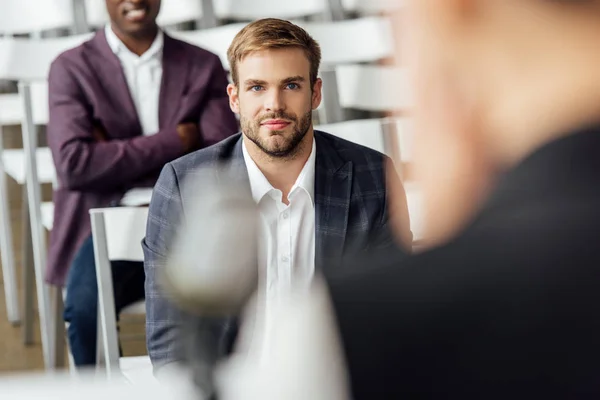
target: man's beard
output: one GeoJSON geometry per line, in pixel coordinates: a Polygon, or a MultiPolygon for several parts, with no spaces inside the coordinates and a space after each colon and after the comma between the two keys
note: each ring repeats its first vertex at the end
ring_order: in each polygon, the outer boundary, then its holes
{"type": "MultiPolygon", "coordinates": [[[[264,153],[273,158],[286,159],[293,159],[298,153],[301,148],[300,144],[310,129],[312,121],[312,110],[311,109],[298,120],[295,116],[287,114],[282,111],[274,113],[265,114],[256,120],[250,120],[241,116],[241,123],[242,131],[247,138],[257,145],[264,153]],[[293,130],[282,145],[270,145],[261,137],[259,132],[262,122],[269,119],[282,119],[292,122],[293,130]]],[[[271,131],[271,135],[278,135],[283,138],[285,138],[283,131],[271,131]]]]}

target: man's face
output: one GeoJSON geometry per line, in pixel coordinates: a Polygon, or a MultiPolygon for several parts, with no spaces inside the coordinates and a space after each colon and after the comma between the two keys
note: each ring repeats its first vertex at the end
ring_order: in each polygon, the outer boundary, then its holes
{"type": "Polygon", "coordinates": [[[112,23],[121,33],[133,36],[141,35],[152,30],[156,24],[156,19],[160,10],[161,0],[106,0],[106,7],[112,23]]]}
{"type": "Polygon", "coordinates": [[[228,90],[232,110],[240,115],[242,130],[245,136],[267,155],[277,158],[292,158],[296,153],[302,140],[312,127],[312,110],[319,106],[321,99],[321,79],[317,80],[311,89],[310,80],[310,63],[303,50],[295,48],[263,50],[251,53],[237,63],[238,87],[230,83],[228,90]]]}

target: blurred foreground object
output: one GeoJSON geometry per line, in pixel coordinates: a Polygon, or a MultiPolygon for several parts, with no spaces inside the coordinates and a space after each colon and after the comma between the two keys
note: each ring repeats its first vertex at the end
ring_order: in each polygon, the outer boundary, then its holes
{"type": "Polygon", "coordinates": [[[186,379],[185,371],[180,370],[176,373],[169,374],[160,381],[151,379],[143,384],[132,384],[123,380],[113,380],[107,381],[105,377],[98,375],[92,370],[81,369],[76,376],[68,372],[38,374],[40,373],[10,374],[0,376],[0,400],[82,400],[129,400],[133,399],[156,400],[172,399],[177,400],[198,400],[197,394],[186,379]]]}
{"type": "Polygon", "coordinates": [[[187,182],[193,192],[194,205],[191,212],[182,223],[179,234],[173,244],[173,249],[164,272],[162,281],[165,288],[180,307],[192,315],[215,316],[233,315],[239,312],[257,288],[258,277],[257,254],[257,207],[247,187],[225,179],[215,180],[215,171],[211,168],[194,175],[194,182],[187,182]]]}
{"type": "Polygon", "coordinates": [[[249,349],[241,349],[223,364],[216,373],[217,386],[220,400],[260,399],[265,400],[346,400],[350,399],[348,381],[344,359],[325,286],[321,274],[316,274],[309,291],[302,285],[295,285],[288,297],[274,305],[273,316],[273,327],[269,334],[268,352],[264,353],[245,352],[249,349]]]}
{"type": "Polygon", "coordinates": [[[424,198],[426,236],[435,247],[401,264],[392,255],[381,253],[354,260],[326,276],[348,366],[353,400],[416,398],[422,399],[583,398],[600,398],[600,308],[600,252],[597,245],[600,234],[600,107],[600,51],[600,12],[595,1],[486,0],[414,0],[410,8],[407,57],[414,73],[415,97],[415,177],[424,198]],[[366,261],[370,269],[360,269],[366,261]]]}

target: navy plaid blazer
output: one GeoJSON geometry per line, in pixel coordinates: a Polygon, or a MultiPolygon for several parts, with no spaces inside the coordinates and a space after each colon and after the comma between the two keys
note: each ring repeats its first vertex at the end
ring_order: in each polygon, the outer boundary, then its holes
{"type": "MultiPolygon", "coordinates": [[[[395,246],[389,227],[384,169],[387,157],[379,152],[320,131],[315,131],[316,151],[315,178],[315,268],[336,268],[344,257],[378,247],[395,246]]],[[[188,351],[200,352],[210,365],[227,352],[228,344],[226,323],[213,324],[209,329],[207,321],[198,321],[198,340],[204,342],[193,349],[181,349],[180,324],[182,313],[170,304],[165,294],[161,292],[157,280],[169,254],[169,241],[173,238],[186,207],[184,200],[185,192],[180,186],[188,176],[203,167],[227,163],[234,176],[250,184],[242,152],[242,135],[238,133],[208,148],[203,149],[166,164],[155,187],[149,210],[146,236],[142,244],[145,256],[147,325],[147,338],[148,350],[155,369],[168,363],[181,360],[188,351]]]]}

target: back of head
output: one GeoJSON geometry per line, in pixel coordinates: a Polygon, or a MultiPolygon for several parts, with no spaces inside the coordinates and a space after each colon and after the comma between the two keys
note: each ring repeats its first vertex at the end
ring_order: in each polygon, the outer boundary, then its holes
{"type": "Polygon", "coordinates": [[[409,9],[407,60],[414,65],[415,100],[414,115],[416,131],[415,176],[423,188],[428,221],[426,231],[433,242],[442,242],[454,236],[473,216],[493,185],[498,174],[510,169],[541,147],[584,126],[600,121],[600,74],[597,67],[600,60],[597,44],[600,37],[600,16],[597,5],[591,1],[500,0],[413,0],[409,9]]]}

